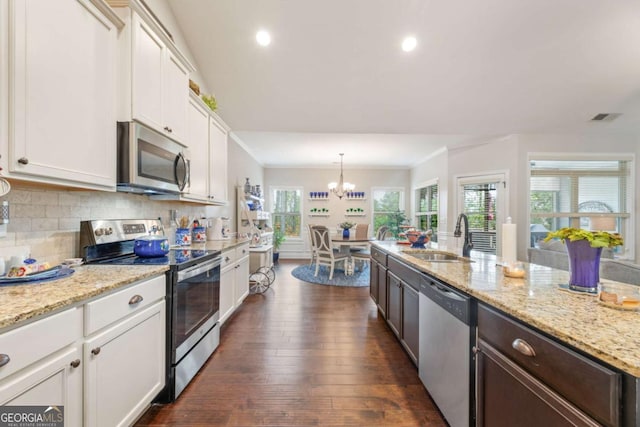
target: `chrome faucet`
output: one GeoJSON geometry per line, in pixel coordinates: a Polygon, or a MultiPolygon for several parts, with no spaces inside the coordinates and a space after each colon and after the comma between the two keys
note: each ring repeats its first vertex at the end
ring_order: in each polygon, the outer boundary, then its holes
{"type": "Polygon", "coordinates": [[[462,257],[470,257],[470,252],[473,247],[472,237],[472,233],[469,232],[469,225],[467,216],[463,213],[459,214],[454,232],[454,237],[461,237],[461,230],[460,228],[461,224],[461,220],[464,219],[465,232],[464,237],[464,242],[462,250],[462,257]]]}

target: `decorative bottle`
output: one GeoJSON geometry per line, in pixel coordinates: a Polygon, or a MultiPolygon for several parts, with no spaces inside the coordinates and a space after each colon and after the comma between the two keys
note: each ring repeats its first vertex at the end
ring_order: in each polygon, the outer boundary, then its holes
{"type": "Polygon", "coordinates": [[[244,193],[246,194],[250,194],[251,192],[251,186],[248,176],[244,185],[244,193]]]}

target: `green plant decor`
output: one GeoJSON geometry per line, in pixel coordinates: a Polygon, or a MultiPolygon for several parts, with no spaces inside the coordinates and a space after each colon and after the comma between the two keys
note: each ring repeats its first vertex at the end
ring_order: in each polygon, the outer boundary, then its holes
{"type": "Polygon", "coordinates": [[[206,105],[213,111],[216,111],[217,107],[217,103],[216,98],[212,95],[208,95],[204,94],[200,97],[206,105]]]}
{"type": "Polygon", "coordinates": [[[622,237],[617,233],[611,233],[603,231],[590,231],[577,228],[566,227],[558,230],[549,232],[544,240],[546,242],[554,238],[559,238],[564,242],[567,238],[571,241],[583,240],[587,240],[590,242],[590,246],[596,248],[612,248],[623,244],[624,242],[622,237]]]}
{"type": "Polygon", "coordinates": [[[274,230],[272,240],[273,245],[274,249],[274,252],[278,252],[281,245],[286,239],[284,232],[280,230],[274,230]]]}

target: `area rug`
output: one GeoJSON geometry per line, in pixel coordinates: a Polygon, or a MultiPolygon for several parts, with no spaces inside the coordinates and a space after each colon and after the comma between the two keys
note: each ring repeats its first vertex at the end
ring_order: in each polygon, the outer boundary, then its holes
{"type": "Polygon", "coordinates": [[[329,268],[321,265],[317,277],[314,276],[315,270],[315,265],[301,265],[292,270],[291,274],[296,278],[303,281],[316,284],[351,287],[362,287],[369,286],[369,267],[366,263],[362,271],[358,270],[352,276],[347,276],[344,274],[344,270],[336,268],[334,271],[333,278],[329,281],[329,268]]]}

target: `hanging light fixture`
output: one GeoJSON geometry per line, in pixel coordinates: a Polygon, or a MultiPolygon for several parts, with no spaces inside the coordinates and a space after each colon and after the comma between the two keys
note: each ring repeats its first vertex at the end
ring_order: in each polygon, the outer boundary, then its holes
{"type": "Polygon", "coordinates": [[[343,159],[344,153],[340,153],[340,177],[338,183],[334,182],[329,183],[328,186],[329,190],[335,194],[340,200],[346,193],[355,189],[355,185],[344,181],[343,176],[343,159]]]}

